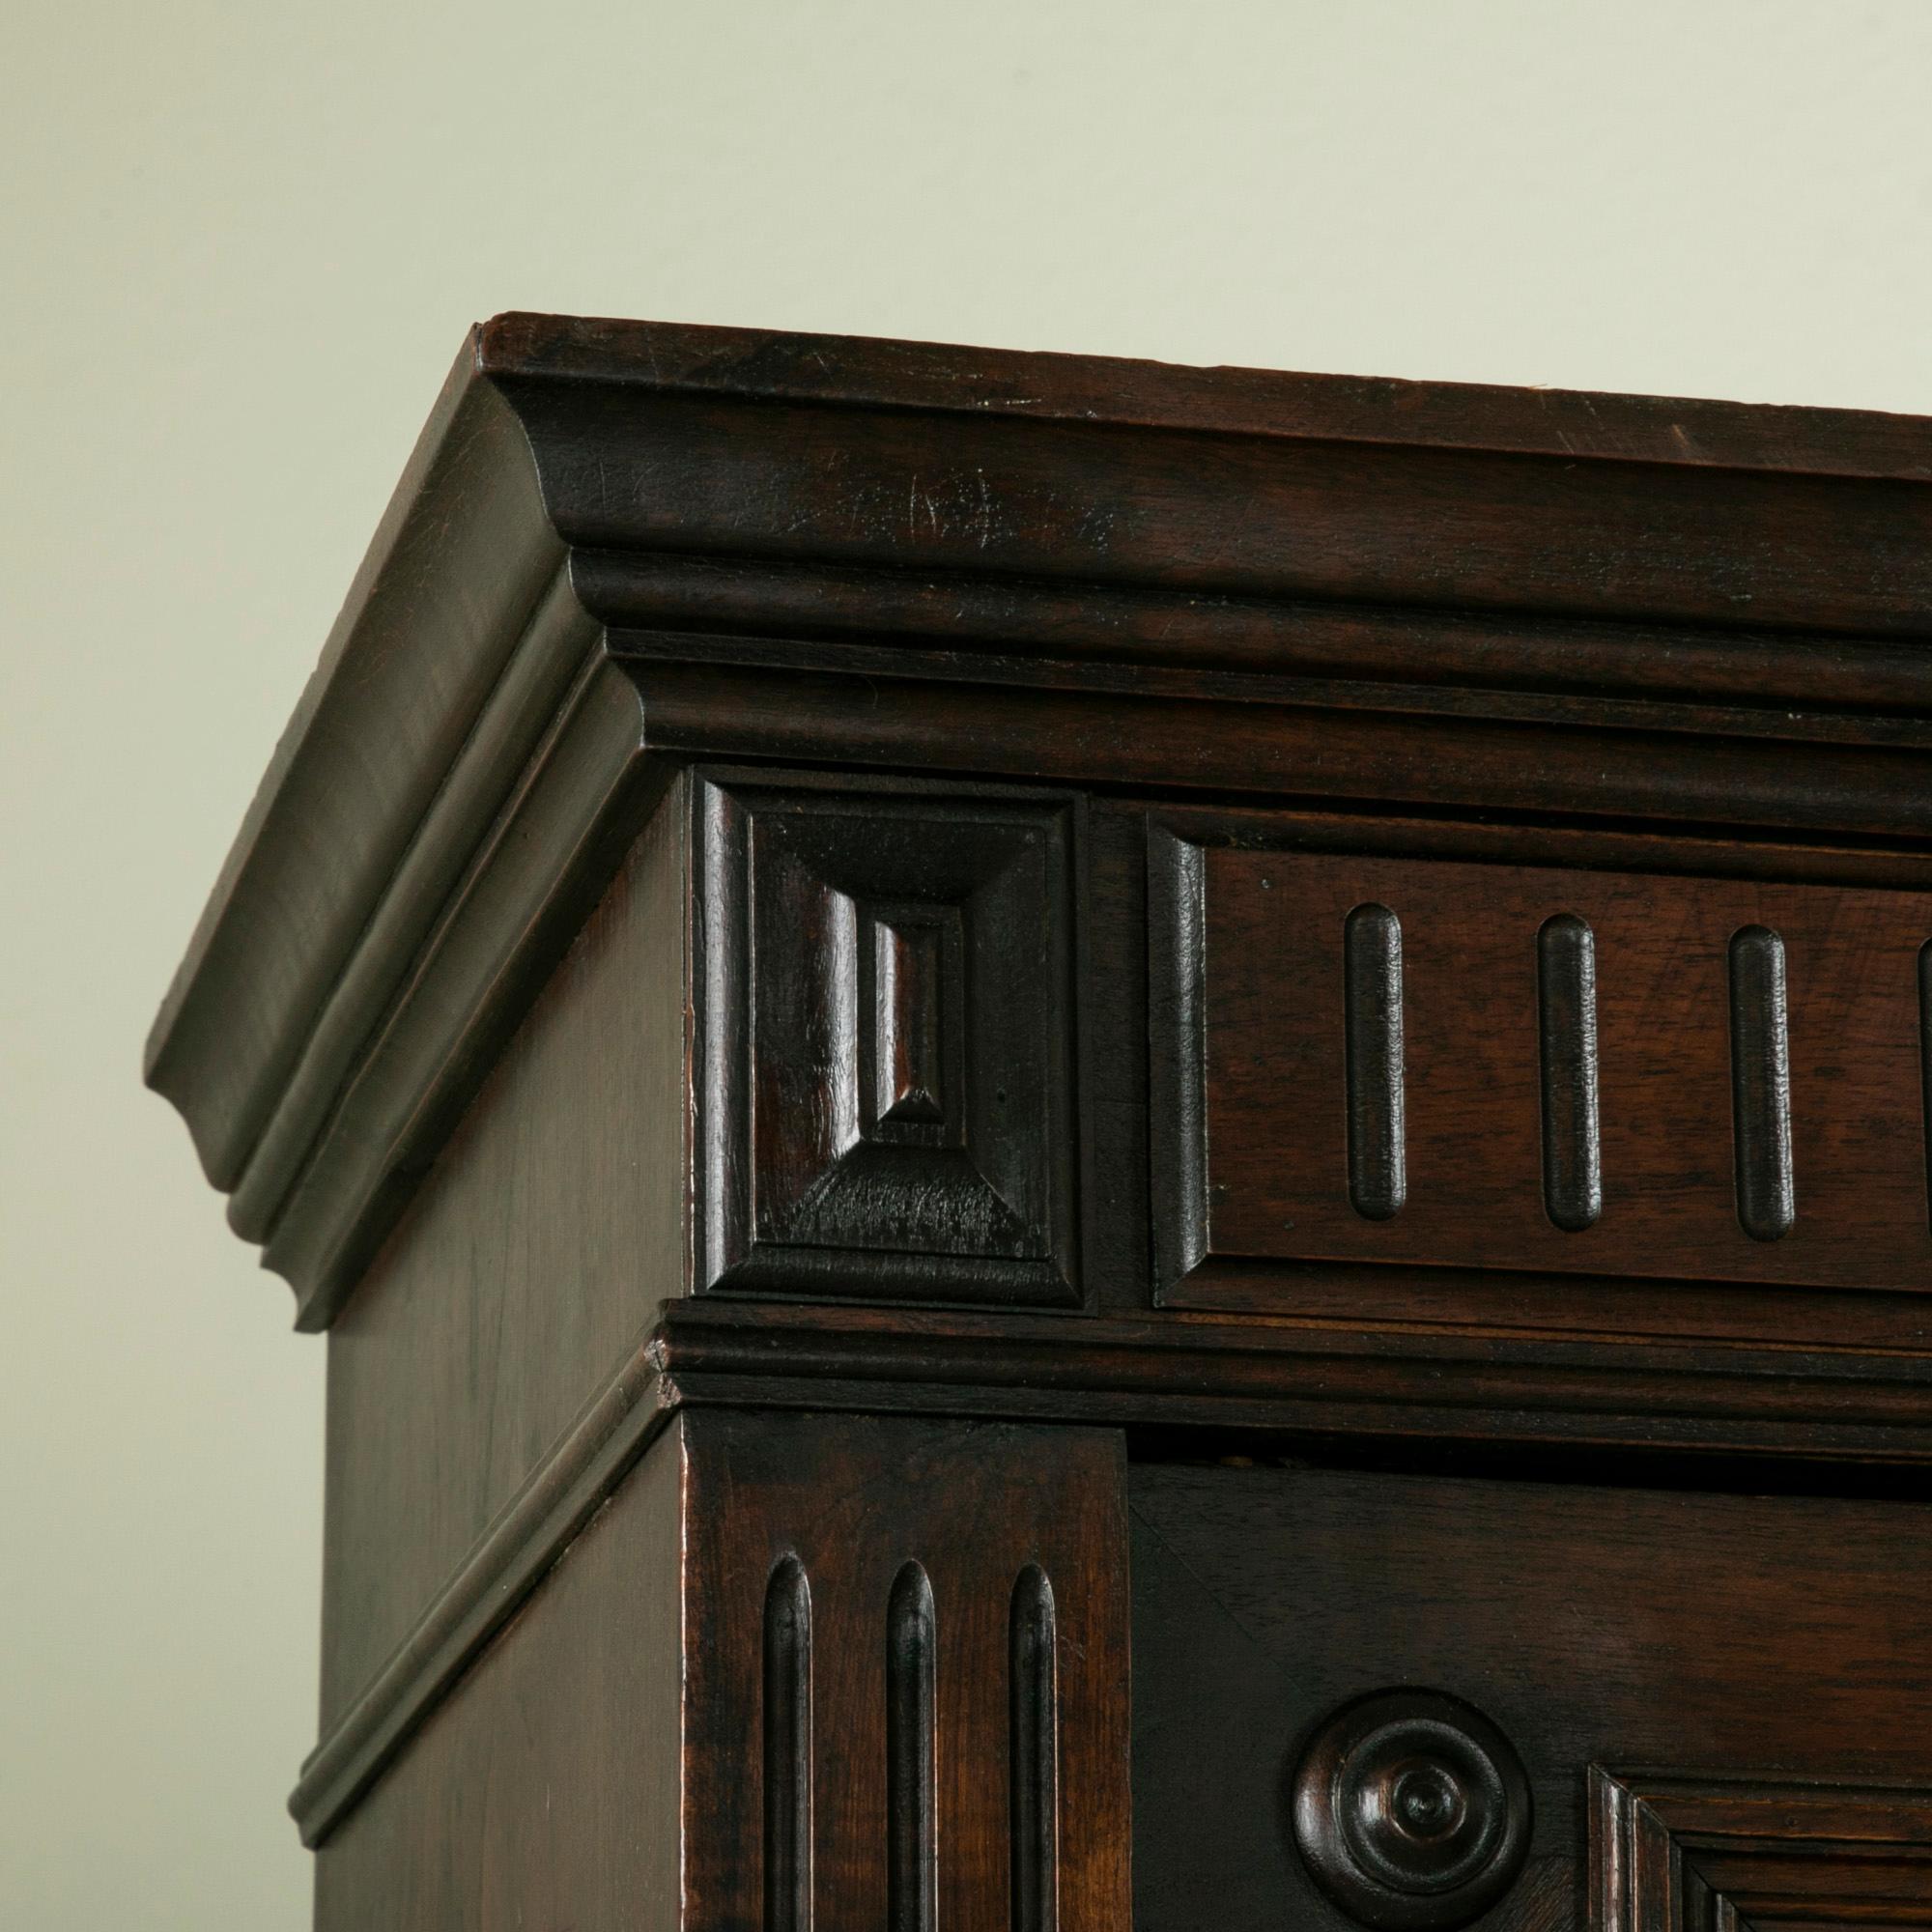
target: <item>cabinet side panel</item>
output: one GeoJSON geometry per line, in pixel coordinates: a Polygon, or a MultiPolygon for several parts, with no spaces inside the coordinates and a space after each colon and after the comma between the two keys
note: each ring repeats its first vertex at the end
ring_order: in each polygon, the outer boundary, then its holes
{"type": "Polygon", "coordinates": [[[683,1443],[674,1424],[588,1527],[535,1597],[318,1853],[316,1923],[320,1932],[407,1927],[415,1932],[469,1932],[482,1926],[622,1927],[628,1932],[674,1932],[678,1918],[679,1610],[683,1443]]]}
{"type": "Polygon", "coordinates": [[[403,1219],[329,1333],[323,1694],[325,1732],[360,1691],[480,1535],[614,1367],[661,1300],[684,1285],[684,813],[674,786],[436,1162],[403,1219]]]}

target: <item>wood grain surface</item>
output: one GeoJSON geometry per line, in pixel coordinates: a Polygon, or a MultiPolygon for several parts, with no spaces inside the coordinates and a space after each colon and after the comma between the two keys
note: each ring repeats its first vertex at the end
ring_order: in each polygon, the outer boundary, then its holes
{"type": "Polygon", "coordinates": [[[1870,415],[1311,377],[555,317],[505,316],[469,339],[156,1019],[146,1070],[330,1353],[322,1742],[297,1791],[325,1928],[1177,1932],[1400,1927],[1493,1932],[1922,1932],[1932,1747],[1932,1255],[1926,1119],[1932,1051],[1932,423],[1870,415]],[[1473,1800],[1501,1835],[1462,1870],[1473,1800]]]}
{"type": "Polygon", "coordinates": [[[398,1763],[327,1839],[317,1857],[317,1932],[474,1932],[483,1927],[614,1928],[672,1932],[680,1925],[678,1834],[680,1792],[680,1619],[683,1456],[674,1433],[661,1439],[519,1619],[439,1709],[398,1763]]]}
{"type": "Polygon", "coordinates": [[[180,1106],[238,1228],[295,1287],[304,1326],[330,1321],[603,887],[658,788],[688,759],[779,759],[824,767],[1488,812],[1500,810],[1923,842],[1932,733],[1932,430],[1911,418],[1234,371],[554,317],[505,316],[466,343],[154,1027],[147,1077],[180,1106]]]}
{"type": "Polygon", "coordinates": [[[1002,1923],[1109,1932],[1127,1917],[1127,1617],[1123,1453],[1117,1434],[944,1422],[718,1412],[688,1417],[684,1925],[704,1932],[753,1925],[885,1924],[895,1932],[1002,1923]]]}
{"type": "Polygon", "coordinates": [[[696,1100],[699,1138],[696,1289],[1046,1306],[1078,1304],[1072,1073],[1071,800],[962,790],[774,785],[705,779],[695,792],[696,1100]],[[911,1054],[923,1068],[908,1088],[911,1054]]]}
{"type": "Polygon", "coordinates": [[[1529,1867],[1485,1923],[1555,1931],[1586,1920],[1587,1774],[1596,1763],[1693,1768],[1769,1786],[1784,1780],[1924,1783],[1932,1727],[1932,1512],[1925,1504],[1498,1482],[1302,1467],[1133,1466],[1136,1924],[1155,1932],[1295,1924],[1336,1932],[1350,1923],[1312,1887],[1293,1849],[1285,1799],[1307,1736],[1347,1699],[1398,1685],[1441,1690],[1473,1704],[1520,1751],[1533,1786],[1535,1818],[1529,1867]]]}
{"type": "MultiPolygon", "coordinates": [[[[1155,935],[1176,956],[1172,979],[1200,988],[1173,1052],[1201,1099],[1178,1157],[1197,1170],[1200,1257],[1398,1263],[1925,1291],[1932,1286],[1932,1229],[1928,1228],[1918,960],[1932,930],[1932,895],[1753,881],[1216,848],[1189,863],[1200,912],[1155,935]],[[1591,1086],[1598,1211],[1562,1225],[1547,1209],[1550,1187],[1575,1192],[1562,1142],[1550,1149],[1551,1016],[1543,951],[1551,922],[1576,921],[1591,941],[1593,994],[1587,1063],[1565,1078],[1591,1086]],[[1368,921],[1380,935],[1367,986],[1358,953],[1368,921]]],[[[1183,1279],[1163,1288],[1171,1304],[1213,1305],[1183,1279]]]]}
{"type": "Polygon", "coordinates": [[[497,1515],[558,1442],[584,1403],[638,1341],[683,1274],[684,1026],[677,991],[683,973],[684,815],[671,801],[663,808],[503,1056],[351,1306],[329,1332],[322,1702],[325,1728],[355,1698],[497,1515]]]}

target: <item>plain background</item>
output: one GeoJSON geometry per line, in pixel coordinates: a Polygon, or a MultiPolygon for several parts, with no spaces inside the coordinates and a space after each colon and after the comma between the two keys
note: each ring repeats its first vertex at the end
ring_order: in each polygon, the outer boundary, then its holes
{"type": "Polygon", "coordinates": [[[0,1920],[27,1929],[304,1927],[309,1871],[281,1804],[314,1730],[324,1346],[289,1333],[290,1297],[228,1234],[177,1119],[137,1084],[142,1036],[223,853],[467,324],[513,306],[1331,370],[1932,412],[1932,5],[1844,0],[1411,0],[929,5],[921,0],[422,6],[404,0],[6,0],[0,26],[0,236],[4,636],[0,1175],[0,1920]]]}

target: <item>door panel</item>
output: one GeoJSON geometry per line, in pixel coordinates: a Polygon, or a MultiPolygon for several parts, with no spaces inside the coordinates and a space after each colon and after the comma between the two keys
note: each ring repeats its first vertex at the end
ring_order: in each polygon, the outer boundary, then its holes
{"type": "Polygon", "coordinates": [[[1932,1868],[1923,1863],[1932,1780],[1932,1508],[1916,1502],[1693,1493],[1293,1468],[1133,1466],[1136,1924],[1145,1932],[1298,1926],[1337,1932],[1357,1922],[1317,1888],[1296,1846],[1291,1811],[1303,1748],[1350,1701],[1398,1686],[1442,1692],[1479,1711],[1521,1756],[1534,1808],[1526,1864],[1481,1925],[1564,1929],[1588,1918],[1628,1932],[1759,1903],[1764,1920],[1806,1918],[1750,1861],[1808,1874],[1822,1918],[1874,1918],[1895,1924],[1932,1919],[1932,1868]],[[1672,1792],[1711,1804],[1742,1797],[1759,1817],[1793,1819],[1793,1788],[1839,1787],[1837,1812],[1719,1844],[1703,1889],[1683,1847],[1703,1843],[1693,1804],[1676,1840],[1676,1890],[1653,1888],[1638,1918],[1605,1909],[1617,1841],[1605,1822],[1610,1782],[1656,1819],[1672,1792]],[[1829,1855],[1846,1839],[1868,1841],[1851,1861],[1829,1855]],[[1601,1815],[1592,1863],[1592,1774],[1601,1815]],[[1739,1889],[1725,1908],[1724,1873],[1739,1889]]]}

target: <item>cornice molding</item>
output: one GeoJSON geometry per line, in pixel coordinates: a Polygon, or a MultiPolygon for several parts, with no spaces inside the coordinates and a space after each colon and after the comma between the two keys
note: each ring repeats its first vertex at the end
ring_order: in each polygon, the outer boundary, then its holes
{"type": "Polygon", "coordinates": [[[438,403],[232,852],[149,1041],[148,1080],[181,1109],[236,1225],[296,1287],[301,1325],[324,1326],[672,765],[697,757],[758,758],[1479,810],[1530,803],[1581,815],[1923,842],[1931,835],[1932,427],[1915,418],[1293,375],[652,325],[507,315],[474,331],[438,403]]]}
{"type": "Polygon", "coordinates": [[[1578,459],[1932,481],[1932,447],[1923,418],[1885,412],[1266,370],[1229,365],[1185,366],[1142,359],[614,319],[506,313],[480,327],[474,337],[478,367],[500,380],[572,380],[620,384],[667,394],[724,394],[748,399],[1239,434],[1287,440],[1450,448],[1578,459]]]}

